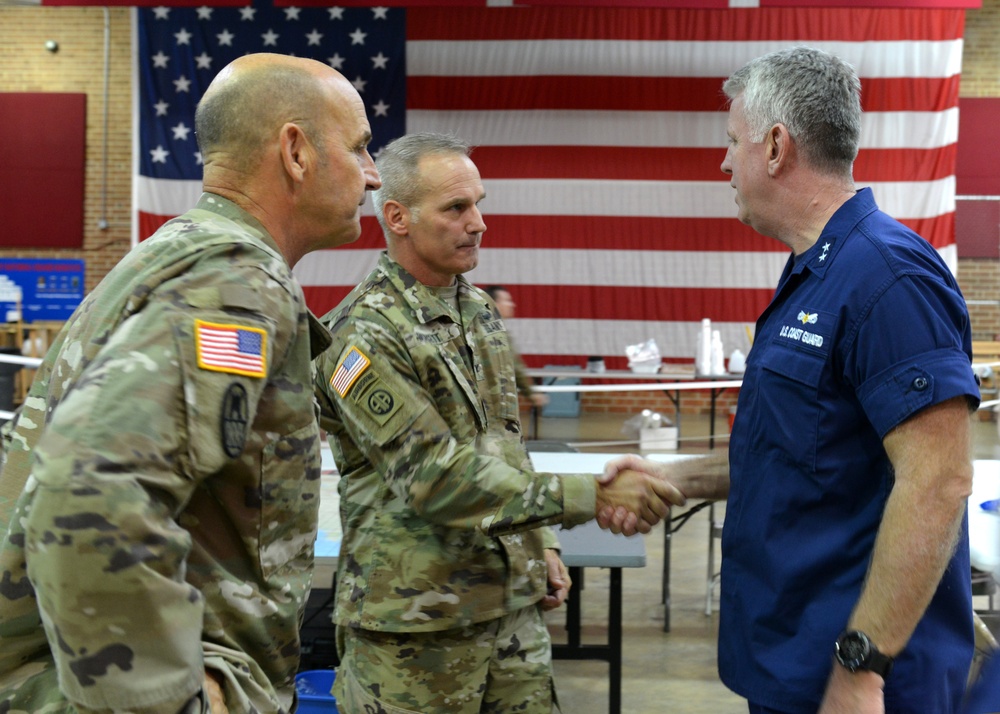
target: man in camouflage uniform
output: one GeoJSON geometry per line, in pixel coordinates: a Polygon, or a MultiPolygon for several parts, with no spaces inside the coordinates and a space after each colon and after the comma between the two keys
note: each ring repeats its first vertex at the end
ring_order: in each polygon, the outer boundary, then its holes
{"type": "MultiPolygon", "coordinates": [[[[533,381],[527,374],[525,365],[515,348],[511,345],[514,359],[515,379],[518,392],[536,408],[540,409],[547,405],[549,400],[546,394],[535,390],[535,385],[533,381]]],[[[493,299],[500,317],[506,321],[514,318],[516,305],[511,294],[505,287],[498,285],[493,285],[485,288],[485,292],[493,299]]]]}
{"type": "Polygon", "coordinates": [[[290,267],[308,250],[352,241],[360,235],[359,206],[379,181],[366,145],[371,135],[359,95],[343,77],[321,63],[274,55],[250,55],[232,62],[211,84],[197,110],[196,129],[205,164],[204,192],[196,208],[168,223],[126,257],[85,300],[46,355],[22,410],[5,430],[4,489],[24,484],[0,549],[0,712],[290,712],[299,655],[299,625],[310,586],[320,478],[319,438],[310,359],[329,345],[329,335],[308,310],[290,267]]]}
{"type": "Polygon", "coordinates": [[[512,352],[504,324],[491,300],[461,276],[476,266],[484,223],[478,207],[485,191],[467,146],[449,137],[420,134],[401,138],[384,149],[377,163],[384,185],[375,195],[375,208],[389,247],[372,273],[323,321],[331,328],[335,344],[318,360],[321,425],[326,429],[341,476],[339,487],[343,531],[335,610],[341,663],[334,689],[341,712],[551,713],[554,704],[550,643],[540,611],[563,603],[570,584],[550,524],[576,525],[594,518],[598,505],[615,501],[638,515],[645,531],[668,511],[661,498],[674,495],[632,472],[602,485],[591,475],[533,473],[521,433],[512,352]]]}

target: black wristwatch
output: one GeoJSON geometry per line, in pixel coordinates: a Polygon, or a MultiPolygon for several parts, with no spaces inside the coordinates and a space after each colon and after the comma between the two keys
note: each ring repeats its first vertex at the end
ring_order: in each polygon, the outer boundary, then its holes
{"type": "Polygon", "coordinates": [[[888,678],[893,666],[893,658],[880,652],[871,641],[867,635],[860,631],[854,630],[848,630],[840,635],[835,644],[835,657],[838,663],[852,672],[863,671],[870,671],[880,675],[884,680],[888,678]]]}

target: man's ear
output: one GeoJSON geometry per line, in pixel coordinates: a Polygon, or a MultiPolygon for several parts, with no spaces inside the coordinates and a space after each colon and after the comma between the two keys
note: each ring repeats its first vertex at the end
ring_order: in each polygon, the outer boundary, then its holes
{"type": "Polygon", "coordinates": [[[312,156],[312,147],[301,127],[294,123],[290,122],[283,125],[279,133],[279,146],[282,165],[293,182],[299,183],[303,181],[306,170],[311,166],[312,156]]]}
{"type": "Polygon", "coordinates": [[[383,218],[388,229],[398,236],[404,236],[408,234],[411,221],[411,214],[409,209],[397,201],[393,200],[387,200],[383,206],[383,218]]]}
{"type": "Polygon", "coordinates": [[[773,177],[780,173],[783,168],[789,165],[794,148],[791,138],[786,126],[780,122],[771,127],[765,137],[766,151],[769,175],[773,177]]]}

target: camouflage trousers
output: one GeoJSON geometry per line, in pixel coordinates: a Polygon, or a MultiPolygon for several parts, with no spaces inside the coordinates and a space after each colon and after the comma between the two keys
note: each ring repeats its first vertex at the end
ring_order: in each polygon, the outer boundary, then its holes
{"type": "Polygon", "coordinates": [[[0,677],[0,713],[7,714],[71,714],[76,711],[60,692],[56,669],[50,657],[47,662],[33,663],[0,677]]]}
{"type": "Polygon", "coordinates": [[[551,714],[558,711],[551,668],[551,642],[539,609],[533,606],[492,621],[447,631],[410,633],[378,632],[338,628],[338,648],[341,660],[333,690],[340,714],[551,714]]]}
{"type": "MultiPolygon", "coordinates": [[[[29,676],[25,677],[23,672],[17,672],[0,677],[0,714],[78,714],[78,710],[60,691],[57,674],[54,664],[49,660],[48,665],[42,664],[37,667],[30,665],[24,667],[29,676]]],[[[209,703],[199,691],[177,714],[210,714],[209,703]]],[[[230,712],[249,710],[230,707],[230,712]]]]}
{"type": "MultiPolygon", "coordinates": [[[[13,671],[0,674],[0,714],[78,714],[79,710],[62,693],[59,686],[57,671],[53,659],[49,656],[24,665],[13,671]]],[[[232,682],[228,682],[224,687],[227,704],[230,712],[246,712],[255,711],[249,701],[240,691],[231,689],[232,682]]],[[[210,703],[200,690],[176,714],[210,714],[210,703]]],[[[207,662],[216,660],[206,658],[207,662]]]]}

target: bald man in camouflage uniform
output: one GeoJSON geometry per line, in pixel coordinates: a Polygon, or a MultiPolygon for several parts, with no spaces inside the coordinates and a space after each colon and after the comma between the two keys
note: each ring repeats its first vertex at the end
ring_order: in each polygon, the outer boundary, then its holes
{"type": "Polygon", "coordinates": [[[204,192],[196,208],[168,223],[124,259],[85,300],[45,357],[23,408],[6,430],[6,460],[0,482],[6,491],[24,483],[0,551],[0,712],[290,712],[299,657],[298,629],[311,580],[320,478],[319,437],[310,360],[329,344],[329,335],[308,310],[290,267],[309,249],[349,242],[360,235],[359,205],[379,181],[366,147],[370,134],[360,97],[344,78],[321,63],[272,55],[249,55],[230,64],[212,83],[199,106],[195,124],[205,160],[204,192]]]}
{"type": "Polygon", "coordinates": [[[318,362],[322,379],[318,386],[322,417],[341,476],[339,488],[343,531],[335,610],[341,664],[334,689],[341,712],[551,713],[554,705],[549,637],[539,609],[561,605],[570,584],[549,524],[576,525],[594,518],[598,504],[614,501],[642,516],[645,531],[667,512],[656,482],[633,474],[604,485],[588,474],[560,475],[533,472],[520,430],[513,355],[503,321],[489,297],[460,275],[476,266],[484,222],[477,206],[485,191],[465,145],[449,137],[412,134],[385,147],[377,163],[384,186],[375,196],[375,207],[389,246],[372,273],[325,320],[335,344],[318,362]]]}

